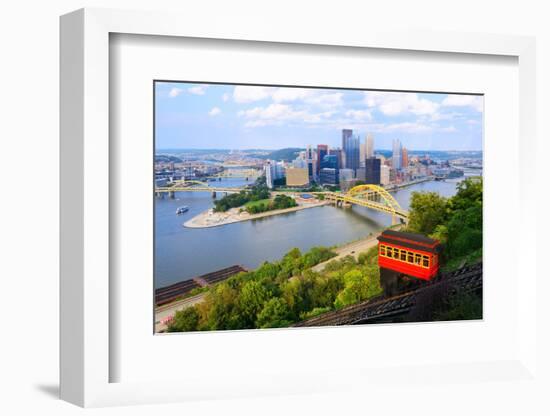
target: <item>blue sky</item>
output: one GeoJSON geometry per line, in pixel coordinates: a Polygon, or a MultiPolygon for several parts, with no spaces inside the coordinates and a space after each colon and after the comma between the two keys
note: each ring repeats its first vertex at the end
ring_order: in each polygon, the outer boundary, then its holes
{"type": "Polygon", "coordinates": [[[350,128],[363,139],[368,132],[374,136],[375,149],[391,149],[392,139],[397,138],[410,150],[482,150],[483,97],[469,95],[366,91],[335,89],[302,88],[157,82],[155,91],[156,109],[156,149],[174,148],[275,149],[290,147],[304,147],[308,144],[327,144],[333,147],[341,147],[341,129],[350,128]]]}

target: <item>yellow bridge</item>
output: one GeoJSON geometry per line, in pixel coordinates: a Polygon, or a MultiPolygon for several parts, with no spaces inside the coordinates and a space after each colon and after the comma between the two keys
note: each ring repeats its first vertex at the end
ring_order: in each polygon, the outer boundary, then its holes
{"type": "MultiPolygon", "coordinates": [[[[353,205],[358,205],[386,213],[392,216],[392,222],[396,224],[399,219],[407,221],[409,213],[405,210],[403,210],[395,199],[387,190],[380,186],[372,184],[356,186],[345,193],[325,191],[317,192],[273,191],[273,193],[280,194],[298,194],[307,193],[315,195],[323,195],[325,199],[335,203],[336,206],[353,205]]],[[[207,183],[198,181],[176,181],[172,185],[163,187],[155,187],[155,193],[160,196],[166,193],[172,196],[177,192],[209,192],[237,193],[245,189],[244,187],[239,188],[221,187],[211,186],[207,183]]]]}
{"type": "Polygon", "coordinates": [[[371,184],[359,185],[351,189],[347,193],[327,192],[321,192],[327,199],[333,201],[336,205],[341,204],[350,204],[362,206],[392,215],[392,223],[397,223],[398,219],[408,221],[408,212],[402,209],[396,200],[387,190],[380,186],[371,184]]]}
{"type": "Polygon", "coordinates": [[[171,194],[178,192],[217,192],[238,193],[246,188],[242,187],[239,188],[210,186],[208,183],[199,181],[174,181],[172,185],[163,187],[156,187],[155,192],[158,196],[166,193],[171,194]]]}

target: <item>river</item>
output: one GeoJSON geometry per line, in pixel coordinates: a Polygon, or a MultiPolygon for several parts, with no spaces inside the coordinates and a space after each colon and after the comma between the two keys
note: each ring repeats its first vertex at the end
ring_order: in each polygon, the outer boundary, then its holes
{"type": "MultiPolygon", "coordinates": [[[[210,228],[194,229],[183,227],[183,222],[214,206],[211,194],[204,192],[178,192],[175,199],[165,198],[155,200],[155,287],[161,287],[179,281],[184,280],[236,264],[240,264],[248,268],[255,268],[264,261],[271,261],[279,259],[294,246],[305,252],[314,246],[334,246],[362,238],[391,224],[391,219],[389,215],[362,207],[340,208],[325,206],[249,221],[241,222],[210,228]],[[182,215],[175,215],[177,207],[188,205],[189,211],[182,215]]],[[[435,191],[446,197],[454,195],[460,179],[424,182],[391,193],[404,209],[408,209],[411,193],[415,191],[435,191]]],[[[239,179],[224,179],[211,185],[229,187],[239,186],[249,183],[239,179]]]]}

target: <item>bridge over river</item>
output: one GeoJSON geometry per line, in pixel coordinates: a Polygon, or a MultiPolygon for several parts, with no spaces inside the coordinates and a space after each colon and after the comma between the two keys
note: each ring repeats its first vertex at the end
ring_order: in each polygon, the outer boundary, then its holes
{"type": "MultiPolygon", "coordinates": [[[[408,221],[408,211],[404,210],[395,199],[387,190],[380,186],[371,184],[357,186],[344,193],[327,191],[311,192],[283,191],[272,191],[272,193],[277,194],[297,195],[305,193],[323,197],[333,202],[336,206],[355,205],[363,206],[372,209],[388,214],[392,216],[392,223],[396,224],[399,220],[408,221]]],[[[215,197],[217,193],[235,193],[243,191],[247,187],[222,187],[212,186],[208,183],[196,181],[176,181],[170,185],[162,187],[156,187],[155,192],[158,197],[167,194],[174,198],[176,192],[211,192],[215,197]]]]}

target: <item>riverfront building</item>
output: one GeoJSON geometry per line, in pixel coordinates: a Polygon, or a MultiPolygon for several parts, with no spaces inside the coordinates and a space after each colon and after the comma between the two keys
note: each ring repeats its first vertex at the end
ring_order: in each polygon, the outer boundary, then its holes
{"type": "Polygon", "coordinates": [[[317,170],[316,165],[317,159],[315,150],[313,149],[311,145],[307,145],[306,150],[306,157],[305,157],[307,165],[308,172],[309,178],[310,180],[314,180],[317,175],[317,170]]]}
{"type": "Polygon", "coordinates": [[[362,181],[365,182],[366,180],[366,169],[365,165],[366,163],[366,159],[363,163],[364,166],[357,169],[356,172],[356,178],[358,181],[362,181]]]}
{"type": "Polygon", "coordinates": [[[321,184],[326,185],[331,185],[335,186],[339,184],[339,178],[338,169],[332,168],[322,168],[320,174],[320,180],[321,184]]]}
{"type": "Polygon", "coordinates": [[[401,143],[399,139],[395,139],[393,140],[392,153],[392,165],[395,170],[400,170],[402,167],[402,147],[401,143]]]}
{"type": "Polygon", "coordinates": [[[365,182],[368,184],[375,184],[377,185],[381,183],[381,160],[377,158],[371,157],[366,159],[366,165],[365,182]]]}
{"type": "Polygon", "coordinates": [[[366,138],[366,144],[365,142],[366,150],[365,159],[374,157],[374,137],[369,133],[366,138]]]}
{"type": "Polygon", "coordinates": [[[390,167],[384,164],[380,166],[380,184],[384,186],[390,184],[390,167]]]}
{"type": "Polygon", "coordinates": [[[359,138],[353,135],[353,130],[347,129],[342,129],[342,147],[345,157],[345,169],[351,169],[355,172],[356,169],[360,167],[359,158],[360,160],[360,153],[359,138]]]}
{"type": "Polygon", "coordinates": [[[328,155],[328,145],[322,144],[318,144],[317,147],[317,174],[321,173],[320,172],[322,162],[325,156],[328,155]]]}
{"type": "Polygon", "coordinates": [[[266,184],[269,189],[273,189],[274,177],[274,170],[271,161],[267,161],[265,165],[264,166],[264,170],[266,178],[266,184]]]}
{"type": "Polygon", "coordinates": [[[408,151],[404,146],[402,149],[402,166],[403,168],[407,168],[409,164],[408,151]]]}
{"type": "Polygon", "coordinates": [[[308,169],[304,168],[290,168],[290,167],[286,169],[286,185],[290,187],[303,187],[309,185],[309,178],[308,169]]]}
{"type": "Polygon", "coordinates": [[[360,162],[359,164],[360,168],[364,168],[365,167],[366,153],[366,143],[362,142],[361,144],[360,142],[360,162]]]}
{"type": "Polygon", "coordinates": [[[276,162],[268,160],[264,166],[264,170],[266,179],[266,184],[269,189],[273,189],[275,181],[284,177],[285,170],[283,162],[276,162]]]}
{"type": "Polygon", "coordinates": [[[325,155],[321,161],[320,166],[321,169],[325,168],[338,169],[339,169],[339,166],[338,159],[337,155],[329,154],[330,155],[325,155]]]}
{"type": "Polygon", "coordinates": [[[344,160],[342,149],[338,148],[330,148],[328,154],[336,156],[337,162],[337,169],[345,168],[344,167],[344,160]]]}

